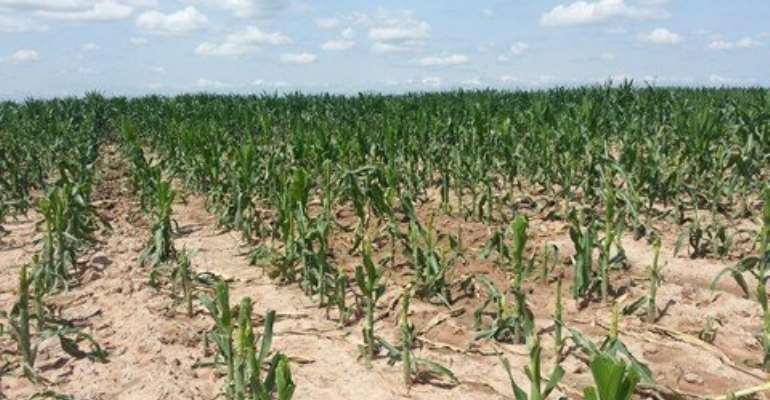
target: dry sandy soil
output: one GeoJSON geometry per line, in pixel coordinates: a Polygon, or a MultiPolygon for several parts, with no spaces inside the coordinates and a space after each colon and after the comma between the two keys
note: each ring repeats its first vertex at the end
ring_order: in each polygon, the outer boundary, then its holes
{"type": "MultiPolygon", "coordinates": [[[[119,158],[111,152],[102,163],[102,173],[95,200],[99,213],[109,219],[113,229],[99,232],[99,241],[83,258],[80,285],[49,300],[61,309],[62,317],[76,321],[110,353],[106,364],[73,358],[62,352],[56,340],[43,341],[36,365],[51,389],[81,399],[213,399],[222,396],[224,380],[220,369],[193,366],[211,359],[211,348],[204,348],[204,336],[214,323],[199,304],[190,319],[167,293],[148,286],[148,271],[140,268],[138,258],[150,233],[146,218],[141,214],[119,158]]],[[[439,362],[452,369],[462,383],[455,386],[423,382],[405,391],[399,366],[388,366],[385,359],[376,360],[371,370],[358,357],[357,347],[361,342],[361,322],[343,328],[295,285],[282,286],[270,280],[262,268],[248,265],[248,250],[237,233],[221,231],[201,198],[189,195],[173,209],[180,229],[175,238],[176,248],[194,250],[193,267],[197,272],[210,271],[231,280],[231,301],[235,303],[245,296],[253,298],[255,315],[272,308],[278,312],[274,348],[290,356],[297,389],[294,399],[490,399],[513,398],[498,352],[511,361],[517,381],[527,387],[522,367],[527,363],[526,346],[474,341],[473,312],[486,296],[482,290],[453,304],[453,309],[414,300],[412,318],[423,339],[419,355],[439,362]]],[[[659,293],[659,306],[665,310],[657,324],[647,324],[634,315],[621,320],[621,338],[637,357],[650,365],[659,387],[646,389],[638,398],[674,398],[668,388],[693,398],[718,395],[767,382],[768,376],[755,366],[761,361],[760,344],[754,336],[762,322],[758,304],[742,297],[738,288],[726,279],[715,293],[708,289],[711,281],[730,261],[672,256],[677,231],[664,229],[662,258],[666,280],[659,293]],[[722,323],[713,345],[696,338],[709,317],[722,323]]],[[[11,233],[0,241],[0,309],[8,311],[14,303],[19,265],[30,261],[38,249],[34,212],[2,225],[11,233]]],[[[436,229],[455,233],[462,228],[468,259],[457,264],[457,275],[482,273],[501,283],[506,277],[491,261],[480,261],[477,255],[493,231],[484,225],[441,216],[436,221],[436,229]]],[[[647,242],[624,238],[630,269],[615,273],[614,287],[624,290],[627,303],[647,293],[646,269],[653,257],[647,242]]],[[[554,360],[551,332],[555,284],[534,280],[528,284],[529,301],[543,335],[546,373],[554,360]]],[[[581,310],[569,297],[565,286],[565,323],[598,340],[606,334],[611,309],[596,302],[581,310]]],[[[529,254],[548,242],[560,247],[560,268],[570,271],[567,261],[574,252],[565,224],[531,217],[529,254]]],[[[388,269],[388,290],[380,305],[377,333],[392,340],[397,337],[395,302],[407,277],[408,266],[388,269]]],[[[590,371],[574,352],[562,363],[567,373],[557,393],[576,399],[591,380],[590,371]]],[[[25,399],[45,388],[25,381],[17,368],[1,378],[0,391],[10,399],[25,399]]],[[[335,237],[335,263],[350,270],[359,260],[346,252],[350,237],[335,237]]],[[[2,361],[15,357],[15,345],[6,339],[0,340],[2,361]]],[[[427,203],[420,211],[424,215],[437,204],[427,203]]]]}

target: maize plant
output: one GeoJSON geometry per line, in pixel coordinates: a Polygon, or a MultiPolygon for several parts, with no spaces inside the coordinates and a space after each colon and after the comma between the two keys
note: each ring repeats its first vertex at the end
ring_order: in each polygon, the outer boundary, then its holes
{"type": "Polygon", "coordinates": [[[562,353],[564,346],[563,328],[565,324],[563,319],[562,290],[562,280],[560,277],[557,283],[555,297],[555,307],[553,319],[554,321],[554,345],[556,354],[559,361],[562,359],[562,353]]]}
{"type": "Polygon", "coordinates": [[[452,302],[451,287],[448,276],[457,257],[447,257],[443,251],[438,247],[438,241],[434,238],[433,227],[433,217],[430,217],[427,227],[423,227],[415,221],[410,221],[409,234],[409,241],[407,245],[407,250],[410,255],[414,276],[413,281],[416,294],[422,298],[431,299],[436,299],[449,306],[452,302]]]}
{"type": "Polygon", "coordinates": [[[48,192],[45,198],[39,201],[38,209],[44,219],[37,224],[44,227],[43,245],[37,267],[34,271],[34,278],[36,289],[42,294],[68,287],[72,269],[76,267],[77,252],[85,244],[94,240],[92,235],[96,227],[95,222],[98,218],[94,210],[88,202],[87,194],[83,193],[81,185],[64,182],[59,186],[55,187],[48,192]]]}
{"type": "Polygon", "coordinates": [[[381,283],[382,273],[381,269],[373,262],[372,257],[371,243],[366,238],[363,245],[362,264],[357,266],[355,272],[355,278],[362,295],[365,311],[365,323],[362,331],[364,342],[360,349],[366,360],[367,366],[371,367],[371,363],[379,348],[374,331],[374,315],[377,302],[385,291],[385,285],[381,283]]]}
{"type": "Polygon", "coordinates": [[[618,327],[620,311],[614,306],[611,324],[608,334],[598,346],[575,329],[569,329],[573,343],[592,360],[598,357],[609,357],[616,360],[626,359],[629,365],[628,368],[632,370],[643,382],[650,383],[655,382],[649,367],[640,361],[631,353],[623,342],[618,337],[619,331],[618,327]]]}
{"type": "Polygon", "coordinates": [[[609,178],[605,178],[605,186],[603,195],[604,199],[604,236],[601,240],[599,277],[601,284],[601,298],[603,302],[607,302],[610,288],[609,277],[610,268],[620,263],[624,258],[624,253],[619,244],[618,240],[622,235],[624,217],[618,214],[616,193],[612,183],[609,183],[609,178]],[[612,256],[611,252],[613,245],[619,249],[616,255],[612,256]]]}
{"type": "Polygon", "coordinates": [[[523,308],[509,305],[505,296],[492,281],[482,276],[475,279],[481,282],[487,291],[487,298],[483,304],[474,312],[474,325],[475,329],[480,331],[475,335],[475,340],[488,339],[494,339],[498,341],[512,341],[515,343],[522,343],[522,339],[531,335],[534,331],[534,316],[525,303],[523,308]],[[491,304],[494,308],[492,315],[492,321],[491,325],[484,325],[484,316],[487,315],[486,309],[491,304]]]}
{"type": "Polygon", "coordinates": [[[235,364],[235,371],[234,381],[230,383],[233,387],[233,398],[240,400],[250,399],[259,400],[269,400],[274,398],[280,400],[288,400],[292,398],[296,386],[292,381],[288,358],[277,352],[270,361],[268,359],[272,342],[275,311],[268,311],[265,317],[263,333],[259,339],[259,347],[257,341],[251,321],[252,307],[251,299],[247,297],[240,302],[234,366],[235,364]],[[268,363],[267,372],[262,378],[263,363],[268,363]]]}
{"type": "MultiPolygon", "coordinates": [[[[22,369],[25,376],[32,381],[36,381],[36,375],[34,371],[34,367],[37,350],[37,346],[32,347],[31,340],[29,303],[30,293],[30,282],[27,270],[27,266],[23,265],[20,270],[18,292],[18,300],[11,311],[9,321],[9,327],[11,336],[17,344],[18,350],[21,356],[22,369]]],[[[37,318],[41,318],[38,314],[37,318]]]]}
{"type": "MultiPolygon", "coordinates": [[[[142,267],[148,265],[155,269],[163,263],[169,262],[174,260],[176,256],[176,251],[173,243],[172,232],[172,207],[176,194],[169,182],[161,180],[157,184],[154,202],[153,213],[153,218],[152,235],[140,257],[142,267]]],[[[151,279],[151,283],[155,284],[154,280],[151,279]]]]}
{"type": "Polygon", "coordinates": [[[760,222],[761,226],[757,241],[758,245],[758,255],[744,258],[737,265],[724,269],[713,281],[711,285],[712,291],[723,276],[729,273],[746,295],[750,296],[749,284],[744,277],[747,272],[754,277],[757,283],[756,292],[756,298],[763,312],[763,325],[759,336],[763,347],[763,357],[762,368],[766,371],[770,371],[770,306],[768,306],[767,282],[770,277],[770,186],[765,188],[763,198],[764,204],[760,222]]]}
{"type": "Polygon", "coordinates": [[[89,335],[85,333],[67,321],[60,320],[52,321],[44,321],[45,317],[38,308],[36,314],[30,314],[30,289],[31,280],[25,264],[20,269],[19,279],[18,298],[8,317],[10,337],[16,342],[21,359],[21,365],[23,373],[30,381],[37,382],[38,378],[34,368],[38,349],[40,343],[33,344],[33,334],[30,323],[30,319],[36,319],[38,328],[36,334],[40,342],[52,337],[58,338],[61,349],[69,355],[77,359],[86,358],[92,361],[106,362],[107,352],[89,335]],[[79,343],[85,340],[90,347],[89,351],[82,350],[79,343]]]}
{"type": "Polygon", "coordinates": [[[520,387],[516,383],[511,371],[511,367],[509,361],[501,356],[501,361],[507,373],[514,396],[516,400],[544,400],[548,398],[555,388],[556,389],[565,372],[563,368],[557,364],[551,371],[546,380],[542,375],[541,369],[541,354],[542,350],[539,338],[535,335],[528,341],[529,353],[529,363],[525,368],[525,373],[530,382],[530,393],[528,394],[520,387]]]}
{"type": "Polygon", "coordinates": [[[265,317],[264,331],[259,341],[259,351],[257,351],[257,341],[251,321],[252,307],[251,299],[247,297],[242,300],[238,309],[237,327],[232,310],[229,304],[229,287],[225,281],[217,282],[215,298],[202,297],[201,301],[207,309],[215,322],[215,328],[209,334],[210,339],[217,345],[218,351],[215,361],[216,364],[225,364],[227,372],[226,391],[228,398],[242,400],[269,400],[273,399],[288,400],[292,398],[295,386],[291,378],[288,359],[280,353],[275,354],[269,363],[266,375],[262,377],[262,366],[268,359],[272,342],[275,311],[268,311],[265,317]]]}
{"type": "MultiPolygon", "coordinates": [[[[527,305],[525,292],[523,287],[523,283],[525,272],[525,266],[523,260],[523,255],[527,239],[527,234],[528,220],[522,215],[518,215],[514,221],[512,226],[513,236],[512,246],[510,251],[512,258],[511,278],[510,289],[514,296],[515,302],[515,313],[518,321],[530,321],[533,319],[527,305]]],[[[529,322],[523,323],[514,324],[513,341],[519,343],[523,341],[531,329],[523,329],[529,322]]]]}
{"type": "Polygon", "coordinates": [[[637,371],[623,361],[604,354],[598,354],[591,359],[590,367],[594,381],[594,386],[589,387],[584,390],[584,398],[587,400],[630,400],[640,379],[637,371]]]}
{"type": "Polygon", "coordinates": [[[584,224],[582,217],[578,218],[574,214],[570,216],[571,224],[569,233],[576,251],[576,255],[572,258],[573,272],[573,278],[572,293],[575,300],[587,297],[597,286],[597,277],[593,267],[594,263],[593,256],[597,241],[595,228],[593,223],[584,224]]]}
{"type": "Polygon", "coordinates": [[[418,357],[413,354],[413,348],[417,339],[415,327],[409,319],[409,311],[411,300],[412,287],[408,286],[401,295],[401,311],[399,315],[399,327],[401,335],[400,345],[395,346],[382,339],[378,339],[378,344],[385,348],[388,354],[388,364],[391,366],[400,361],[402,364],[402,374],[405,386],[409,389],[415,381],[415,377],[430,378],[446,378],[450,383],[455,385],[460,383],[452,371],[442,365],[430,360],[418,357]]]}

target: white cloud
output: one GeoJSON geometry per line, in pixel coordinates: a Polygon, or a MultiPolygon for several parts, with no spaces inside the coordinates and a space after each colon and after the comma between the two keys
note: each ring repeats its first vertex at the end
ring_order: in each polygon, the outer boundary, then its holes
{"type": "Polygon", "coordinates": [[[658,7],[662,3],[651,4],[641,7],[634,6],[626,4],[624,0],[608,0],[586,1],[581,0],[566,5],[560,4],[541,16],[540,21],[540,25],[553,27],[560,26],[583,25],[601,23],[621,18],[628,19],[648,19],[663,18],[669,16],[666,12],[658,7]]]}
{"type": "Polygon", "coordinates": [[[757,47],[762,45],[762,43],[749,37],[745,37],[736,41],[716,40],[712,41],[707,47],[708,49],[713,50],[724,50],[741,49],[745,49],[757,47]]]}
{"type": "Polygon", "coordinates": [[[416,61],[419,66],[450,66],[466,64],[469,62],[469,58],[465,55],[459,54],[453,54],[446,56],[436,56],[424,57],[416,61]]]}
{"type": "Polygon", "coordinates": [[[234,16],[241,18],[250,18],[255,17],[262,18],[269,17],[282,10],[288,6],[289,1],[285,0],[211,0],[210,3],[232,12],[234,16]]]}
{"type": "Polygon", "coordinates": [[[90,1],[82,0],[0,0],[0,8],[5,8],[29,11],[81,11],[87,7],[90,1]]]}
{"type": "Polygon", "coordinates": [[[263,46],[272,45],[272,46],[288,44],[292,42],[288,36],[278,32],[265,32],[255,26],[249,26],[245,30],[229,34],[222,43],[218,44],[209,42],[205,42],[199,45],[195,50],[196,54],[204,56],[234,56],[246,54],[254,51],[263,46]]]}
{"type": "Polygon", "coordinates": [[[503,83],[514,83],[521,82],[521,79],[514,76],[508,75],[503,75],[498,79],[503,83]]]}
{"type": "Polygon", "coordinates": [[[80,47],[84,51],[94,51],[99,49],[99,46],[94,43],[87,43],[80,47]]]}
{"type": "Polygon", "coordinates": [[[487,17],[485,18],[490,18],[494,17],[495,13],[494,12],[491,8],[486,8],[482,9],[482,16],[487,17]]]}
{"type": "Polygon", "coordinates": [[[522,54],[529,49],[529,44],[524,42],[520,41],[515,43],[510,47],[510,51],[513,55],[517,56],[522,54]]]}
{"type": "Polygon", "coordinates": [[[15,64],[17,64],[40,61],[40,58],[38,51],[27,49],[22,49],[15,52],[9,56],[3,59],[3,61],[15,64]]]}
{"type": "Polygon", "coordinates": [[[164,74],[166,73],[166,69],[162,66],[150,66],[148,69],[153,72],[159,74],[164,74]]]}
{"type": "Polygon", "coordinates": [[[141,37],[131,37],[129,40],[130,44],[136,47],[142,47],[148,44],[149,43],[148,39],[141,37]]]}
{"type": "Polygon", "coordinates": [[[158,11],[150,11],[142,13],[136,20],[136,24],[140,29],[156,33],[167,34],[177,34],[186,33],[198,30],[204,27],[208,22],[208,18],[193,6],[189,6],[174,13],[165,14],[158,11]]]}
{"type": "Polygon", "coordinates": [[[94,69],[89,67],[85,67],[81,66],[82,67],[78,67],[77,71],[79,74],[88,75],[93,75],[98,73],[99,72],[94,69]]]}
{"type": "Polygon", "coordinates": [[[340,20],[337,18],[333,17],[329,17],[327,18],[320,18],[316,19],[316,23],[319,28],[327,30],[336,29],[340,24],[340,20]]]}
{"type": "Polygon", "coordinates": [[[426,77],[421,80],[422,84],[427,86],[438,87],[442,85],[443,80],[441,77],[433,76],[429,76],[431,77],[426,77]]]}
{"type": "Polygon", "coordinates": [[[0,15],[0,33],[16,33],[39,32],[44,32],[49,30],[49,26],[19,17],[13,17],[4,15],[0,15]]]}
{"type": "Polygon", "coordinates": [[[386,43],[376,42],[372,45],[371,50],[372,52],[381,54],[392,53],[396,53],[408,51],[410,50],[410,47],[405,46],[386,43]]]}
{"type": "Polygon", "coordinates": [[[463,86],[468,86],[479,87],[484,85],[484,83],[481,79],[480,77],[472,77],[474,78],[465,79],[459,83],[463,86]]]}
{"type": "Polygon", "coordinates": [[[314,54],[305,52],[301,53],[285,53],[280,55],[280,59],[281,63],[286,64],[298,64],[296,65],[310,64],[316,62],[317,56],[314,54]]]}
{"type": "Polygon", "coordinates": [[[369,37],[374,40],[380,42],[394,42],[398,43],[416,40],[424,40],[430,37],[430,25],[424,21],[406,20],[389,19],[383,25],[372,27],[369,31],[369,37]]]}
{"type": "Polygon", "coordinates": [[[261,79],[257,79],[252,82],[253,87],[254,86],[269,87],[277,88],[281,88],[289,86],[288,82],[282,81],[269,82],[261,79]]]}
{"type": "Polygon", "coordinates": [[[667,45],[674,45],[678,44],[683,40],[682,36],[669,30],[665,28],[658,28],[646,34],[642,34],[640,37],[641,40],[647,42],[654,44],[667,45]]]}
{"type": "Polygon", "coordinates": [[[431,27],[427,22],[417,19],[412,11],[407,10],[394,13],[389,13],[381,10],[374,20],[369,22],[368,37],[373,41],[372,50],[377,53],[386,53],[410,50],[423,44],[425,40],[430,39],[431,27]]]}
{"type": "MultiPolygon", "coordinates": [[[[133,12],[133,8],[124,4],[119,3],[113,0],[108,0],[93,2],[86,1],[74,2],[65,0],[62,7],[58,8],[54,7],[40,7],[34,14],[46,18],[71,21],[82,22],[112,21],[124,19],[130,17],[133,12]],[[65,7],[68,3],[71,7],[65,7]]],[[[38,3],[47,3],[45,0],[38,3]]]]}
{"type": "Polygon", "coordinates": [[[227,83],[220,81],[201,78],[196,81],[196,86],[203,88],[211,88],[220,89],[233,87],[233,84],[227,83]]]}
{"type": "Polygon", "coordinates": [[[352,39],[354,36],[355,31],[351,28],[349,27],[344,29],[340,32],[340,36],[343,38],[348,39],[352,39]]]}
{"type": "Polygon", "coordinates": [[[355,45],[355,41],[349,40],[341,39],[339,40],[331,40],[326,42],[322,44],[321,48],[324,50],[333,51],[337,51],[346,50],[351,48],[355,45]]]}

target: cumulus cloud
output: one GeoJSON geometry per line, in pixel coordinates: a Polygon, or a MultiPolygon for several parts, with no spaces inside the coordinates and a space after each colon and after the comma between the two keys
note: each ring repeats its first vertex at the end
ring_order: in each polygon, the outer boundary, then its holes
{"type": "Polygon", "coordinates": [[[758,41],[749,37],[745,37],[736,41],[716,40],[712,41],[707,47],[708,49],[713,50],[724,50],[741,49],[745,49],[757,47],[761,45],[761,42],[758,41]]]}
{"type": "Polygon", "coordinates": [[[513,55],[517,56],[522,54],[529,49],[529,44],[525,42],[520,41],[515,43],[510,47],[510,51],[513,55]]]}
{"type": "Polygon", "coordinates": [[[284,64],[293,64],[298,65],[311,64],[317,61],[317,55],[305,52],[301,53],[285,53],[280,55],[280,62],[284,64]]]}
{"type": "MultiPolygon", "coordinates": [[[[45,18],[81,22],[91,22],[120,20],[130,17],[133,12],[133,8],[127,5],[111,0],[95,1],[71,1],[65,0],[56,6],[51,6],[47,0],[41,0],[30,3],[36,3],[38,7],[35,11],[35,15],[45,18]]],[[[1,5],[4,0],[0,0],[1,5]]]]}
{"type": "Polygon", "coordinates": [[[9,56],[2,60],[13,64],[19,64],[39,61],[40,59],[39,53],[37,51],[28,49],[20,49],[15,52],[9,56]]]}
{"type": "Polygon", "coordinates": [[[444,80],[440,77],[434,76],[429,76],[431,77],[426,77],[421,80],[421,83],[426,86],[437,87],[441,86],[444,80]]]}
{"type": "Polygon", "coordinates": [[[317,26],[322,29],[329,30],[338,28],[340,24],[340,19],[333,17],[327,17],[323,18],[319,18],[315,21],[317,26]]]}
{"type": "Polygon", "coordinates": [[[201,29],[208,24],[208,18],[193,6],[189,6],[181,10],[171,13],[165,14],[158,11],[150,11],[142,13],[136,20],[136,24],[140,29],[154,33],[167,34],[180,34],[187,33],[201,29]]]}
{"type": "Polygon", "coordinates": [[[94,51],[99,49],[99,46],[94,43],[90,42],[92,43],[87,43],[81,46],[81,49],[84,51],[94,51]]]}
{"type": "Polygon", "coordinates": [[[229,34],[222,43],[217,43],[205,42],[199,45],[195,50],[196,54],[204,56],[234,56],[246,54],[254,51],[264,46],[272,46],[288,44],[292,42],[288,36],[278,32],[265,32],[255,26],[249,26],[245,30],[229,34]]]}
{"type": "Polygon", "coordinates": [[[0,33],[17,33],[40,32],[44,32],[49,30],[49,26],[38,23],[19,17],[15,17],[0,15],[0,33]]]}
{"type": "Polygon", "coordinates": [[[426,40],[430,38],[431,28],[427,22],[416,18],[413,12],[408,10],[393,13],[382,11],[372,20],[368,32],[368,37],[374,42],[372,50],[380,53],[408,50],[420,45],[426,40]]]}
{"type": "Polygon", "coordinates": [[[417,60],[417,64],[421,66],[450,66],[466,64],[469,62],[469,58],[465,55],[459,54],[453,54],[446,56],[434,56],[424,57],[417,60]]]}
{"type": "Polygon", "coordinates": [[[324,50],[333,51],[339,51],[346,50],[351,48],[355,45],[355,41],[343,39],[339,39],[337,40],[331,40],[326,42],[322,44],[321,48],[324,50]]]}
{"type": "Polygon", "coordinates": [[[581,1],[558,5],[541,16],[540,25],[551,27],[594,24],[612,21],[618,19],[649,19],[664,18],[668,16],[667,12],[659,7],[664,3],[659,2],[649,3],[639,6],[634,6],[626,4],[625,0],[609,0],[581,1]]]}
{"type": "Polygon", "coordinates": [[[229,83],[222,82],[222,81],[201,78],[196,81],[196,86],[202,88],[210,88],[217,89],[230,88],[234,86],[229,83]]]}
{"type": "Polygon", "coordinates": [[[289,1],[285,0],[218,0],[209,2],[231,12],[235,16],[241,18],[248,18],[257,17],[262,18],[269,17],[281,11],[288,6],[289,1]]]}
{"type": "Polygon", "coordinates": [[[657,28],[650,32],[642,35],[640,37],[641,40],[649,43],[663,45],[674,45],[678,44],[683,40],[682,36],[669,30],[665,28],[657,28]]]}

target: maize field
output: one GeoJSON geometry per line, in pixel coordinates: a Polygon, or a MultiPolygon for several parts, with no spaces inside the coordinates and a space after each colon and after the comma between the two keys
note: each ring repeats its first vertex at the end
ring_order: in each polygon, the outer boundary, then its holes
{"type": "Polygon", "coordinates": [[[763,89],[686,89],[639,87],[627,84],[531,91],[457,91],[392,95],[188,95],[127,98],[89,94],[81,98],[0,102],[0,399],[501,399],[677,400],[770,398],[770,311],[766,286],[770,275],[770,91],[763,89]]]}

